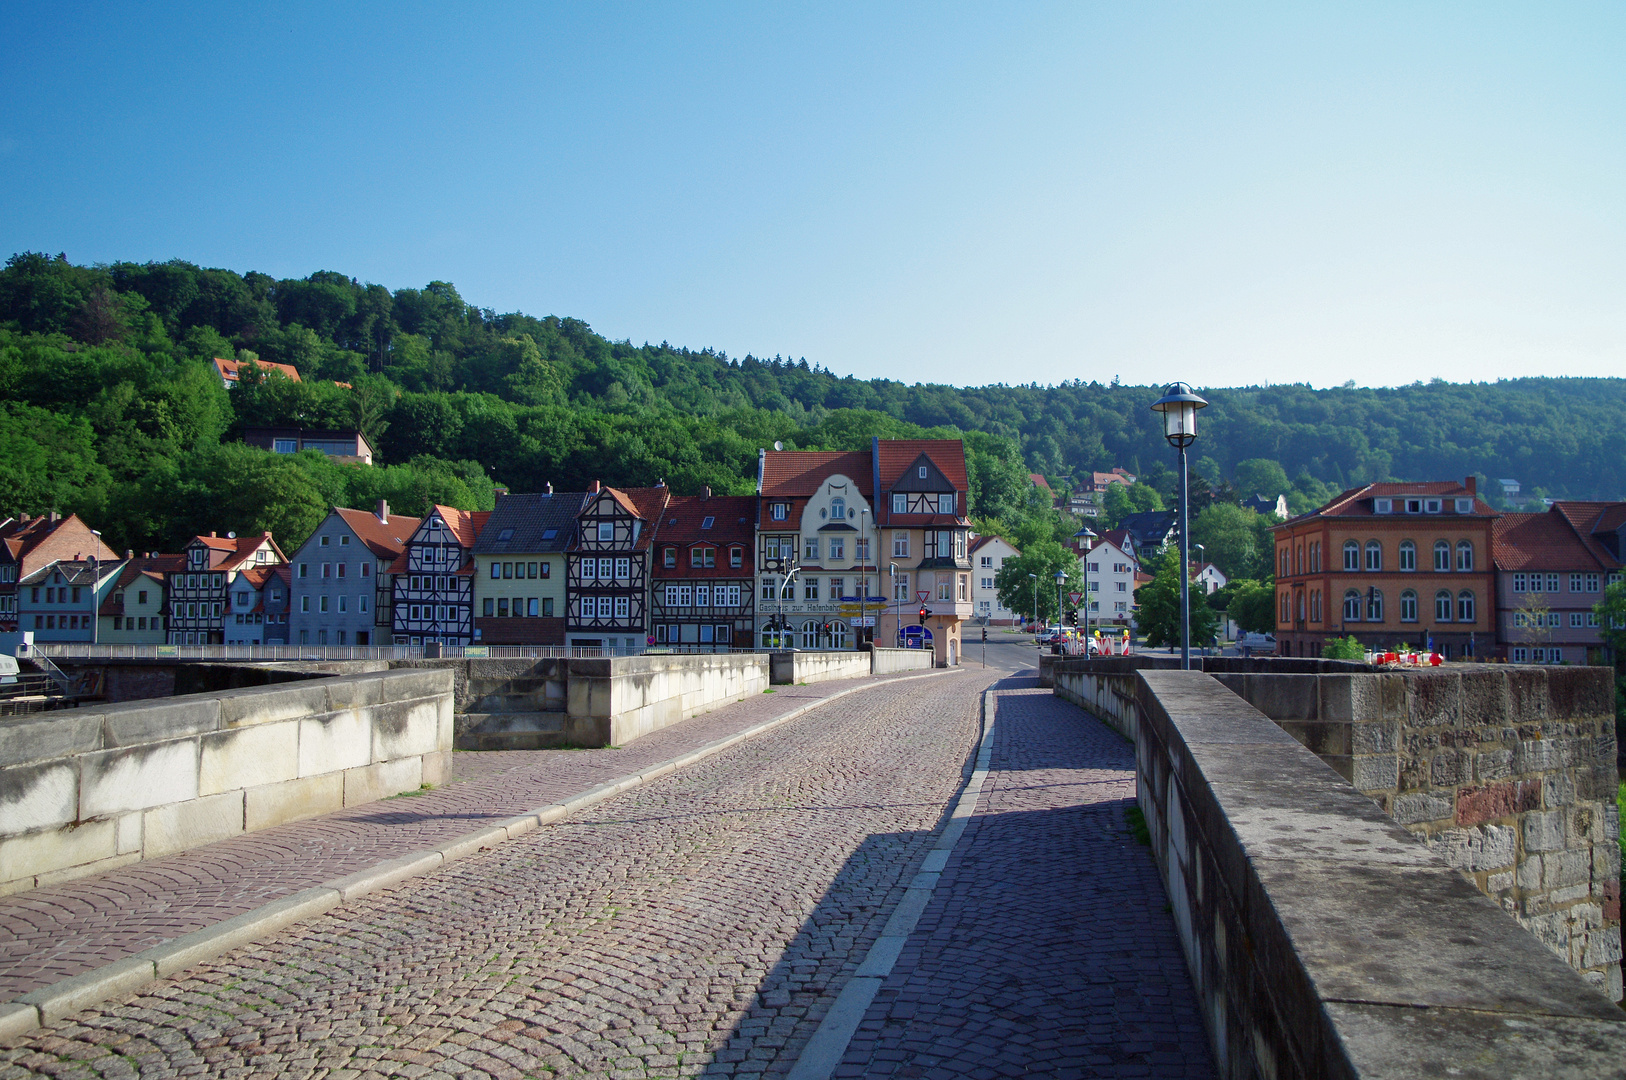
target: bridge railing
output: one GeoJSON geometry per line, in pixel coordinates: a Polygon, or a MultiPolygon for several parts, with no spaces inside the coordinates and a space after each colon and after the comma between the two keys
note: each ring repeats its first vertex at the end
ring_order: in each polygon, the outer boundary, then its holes
{"type": "MultiPolygon", "coordinates": [[[[35,643],[28,654],[49,660],[107,660],[132,659],[191,661],[257,661],[415,660],[425,658],[432,650],[423,646],[250,645],[35,643]]],[[[643,654],[643,648],[566,646],[440,645],[438,655],[444,658],[504,658],[508,659],[601,658],[643,654]]]]}

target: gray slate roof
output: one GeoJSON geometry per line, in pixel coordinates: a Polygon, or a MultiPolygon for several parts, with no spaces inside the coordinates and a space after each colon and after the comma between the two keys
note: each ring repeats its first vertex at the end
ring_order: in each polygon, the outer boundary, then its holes
{"type": "Polygon", "coordinates": [[[588,498],[585,492],[515,493],[501,496],[472,548],[474,554],[540,553],[563,552],[571,542],[577,516],[588,498]]]}

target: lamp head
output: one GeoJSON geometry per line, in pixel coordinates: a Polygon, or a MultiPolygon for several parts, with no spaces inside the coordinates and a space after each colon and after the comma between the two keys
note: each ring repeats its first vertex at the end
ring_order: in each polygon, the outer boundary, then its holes
{"type": "Polygon", "coordinates": [[[1055,583],[1059,586],[1065,585],[1067,577],[1065,572],[1059,569],[1054,576],[1055,583]]]}
{"type": "Polygon", "coordinates": [[[1182,448],[1190,445],[1196,439],[1196,411],[1207,405],[1207,401],[1195,393],[1189,384],[1177,381],[1167,387],[1163,396],[1151,405],[1151,410],[1163,413],[1166,439],[1174,446],[1182,448]]]}

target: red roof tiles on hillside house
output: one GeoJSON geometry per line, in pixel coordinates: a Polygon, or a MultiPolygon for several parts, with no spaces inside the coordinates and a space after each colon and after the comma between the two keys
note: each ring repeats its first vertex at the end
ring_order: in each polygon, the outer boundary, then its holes
{"type": "Polygon", "coordinates": [[[421,522],[420,518],[411,516],[388,514],[386,505],[385,512],[388,516],[383,519],[373,512],[338,507],[332,508],[357,536],[373,553],[381,558],[395,559],[404,550],[407,542],[421,522]]]}
{"type": "Polygon", "coordinates": [[[754,523],[756,500],[754,496],[672,496],[667,505],[659,529],[659,543],[662,548],[675,547],[679,550],[675,568],[666,568],[660,559],[654,565],[656,575],[661,577],[736,578],[750,574],[754,559],[754,523]],[[692,566],[688,552],[701,544],[718,548],[716,565],[710,568],[692,566]],[[736,569],[729,564],[727,554],[730,547],[740,547],[743,565],[736,569]]]}
{"type": "Polygon", "coordinates": [[[852,480],[866,500],[872,500],[871,481],[872,466],[870,453],[865,451],[826,452],[802,451],[766,451],[763,456],[759,484],[759,495],[773,498],[811,497],[830,476],[840,474],[852,480]]]}
{"type": "Polygon", "coordinates": [[[1496,569],[1503,571],[1586,569],[1609,570],[1618,568],[1621,564],[1583,533],[1555,506],[1552,510],[1536,513],[1507,513],[1492,525],[1492,556],[1496,569]]]}
{"type": "Polygon", "coordinates": [[[267,373],[274,371],[280,373],[293,382],[301,382],[298,371],[291,365],[256,360],[252,361],[240,361],[233,359],[212,358],[212,362],[223,381],[228,385],[240,382],[242,368],[250,365],[265,369],[267,373]]]}
{"type": "Polygon", "coordinates": [[[1375,516],[1371,503],[1373,498],[1438,497],[1444,499],[1460,497],[1475,497],[1471,514],[1453,515],[1460,517],[1495,517],[1499,514],[1476,495],[1474,478],[1470,477],[1467,483],[1448,481],[1402,482],[1379,482],[1345,490],[1321,507],[1271,527],[1278,530],[1317,517],[1375,516]]]}

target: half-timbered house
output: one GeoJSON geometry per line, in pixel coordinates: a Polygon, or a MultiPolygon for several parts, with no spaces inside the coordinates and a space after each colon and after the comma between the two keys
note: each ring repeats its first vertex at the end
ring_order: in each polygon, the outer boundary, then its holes
{"type": "Polygon", "coordinates": [[[403,554],[389,567],[393,576],[392,631],[395,645],[445,644],[462,646],[473,642],[473,546],[489,516],[489,512],[470,512],[436,504],[421,521],[408,540],[403,554]]]}
{"type": "Polygon", "coordinates": [[[566,640],[571,646],[604,648],[624,652],[641,650],[654,640],[649,623],[650,556],[670,494],[666,487],[615,489],[594,482],[576,522],[575,538],[566,556],[566,640]]]}
{"type": "Polygon", "coordinates": [[[168,605],[167,635],[169,644],[224,644],[225,640],[227,594],[234,571],[255,567],[275,567],[287,561],[268,531],[256,536],[197,536],[183,549],[180,567],[166,573],[165,599],[168,605]]]}
{"type": "Polygon", "coordinates": [[[909,647],[930,647],[939,665],[954,666],[960,659],[961,623],[972,615],[971,566],[968,550],[968,484],[963,441],[956,440],[875,440],[872,444],[877,513],[892,599],[882,624],[877,626],[877,639],[909,647]]]}
{"type": "Polygon", "coordinates": [[[673,496],[668,502],[659,531],[652,574],[651,615],[655,648],[705,652],[753,648],[753,529],[756,499],[748,496],[713,496],[708,488],[699,496],[673,496]]]}

